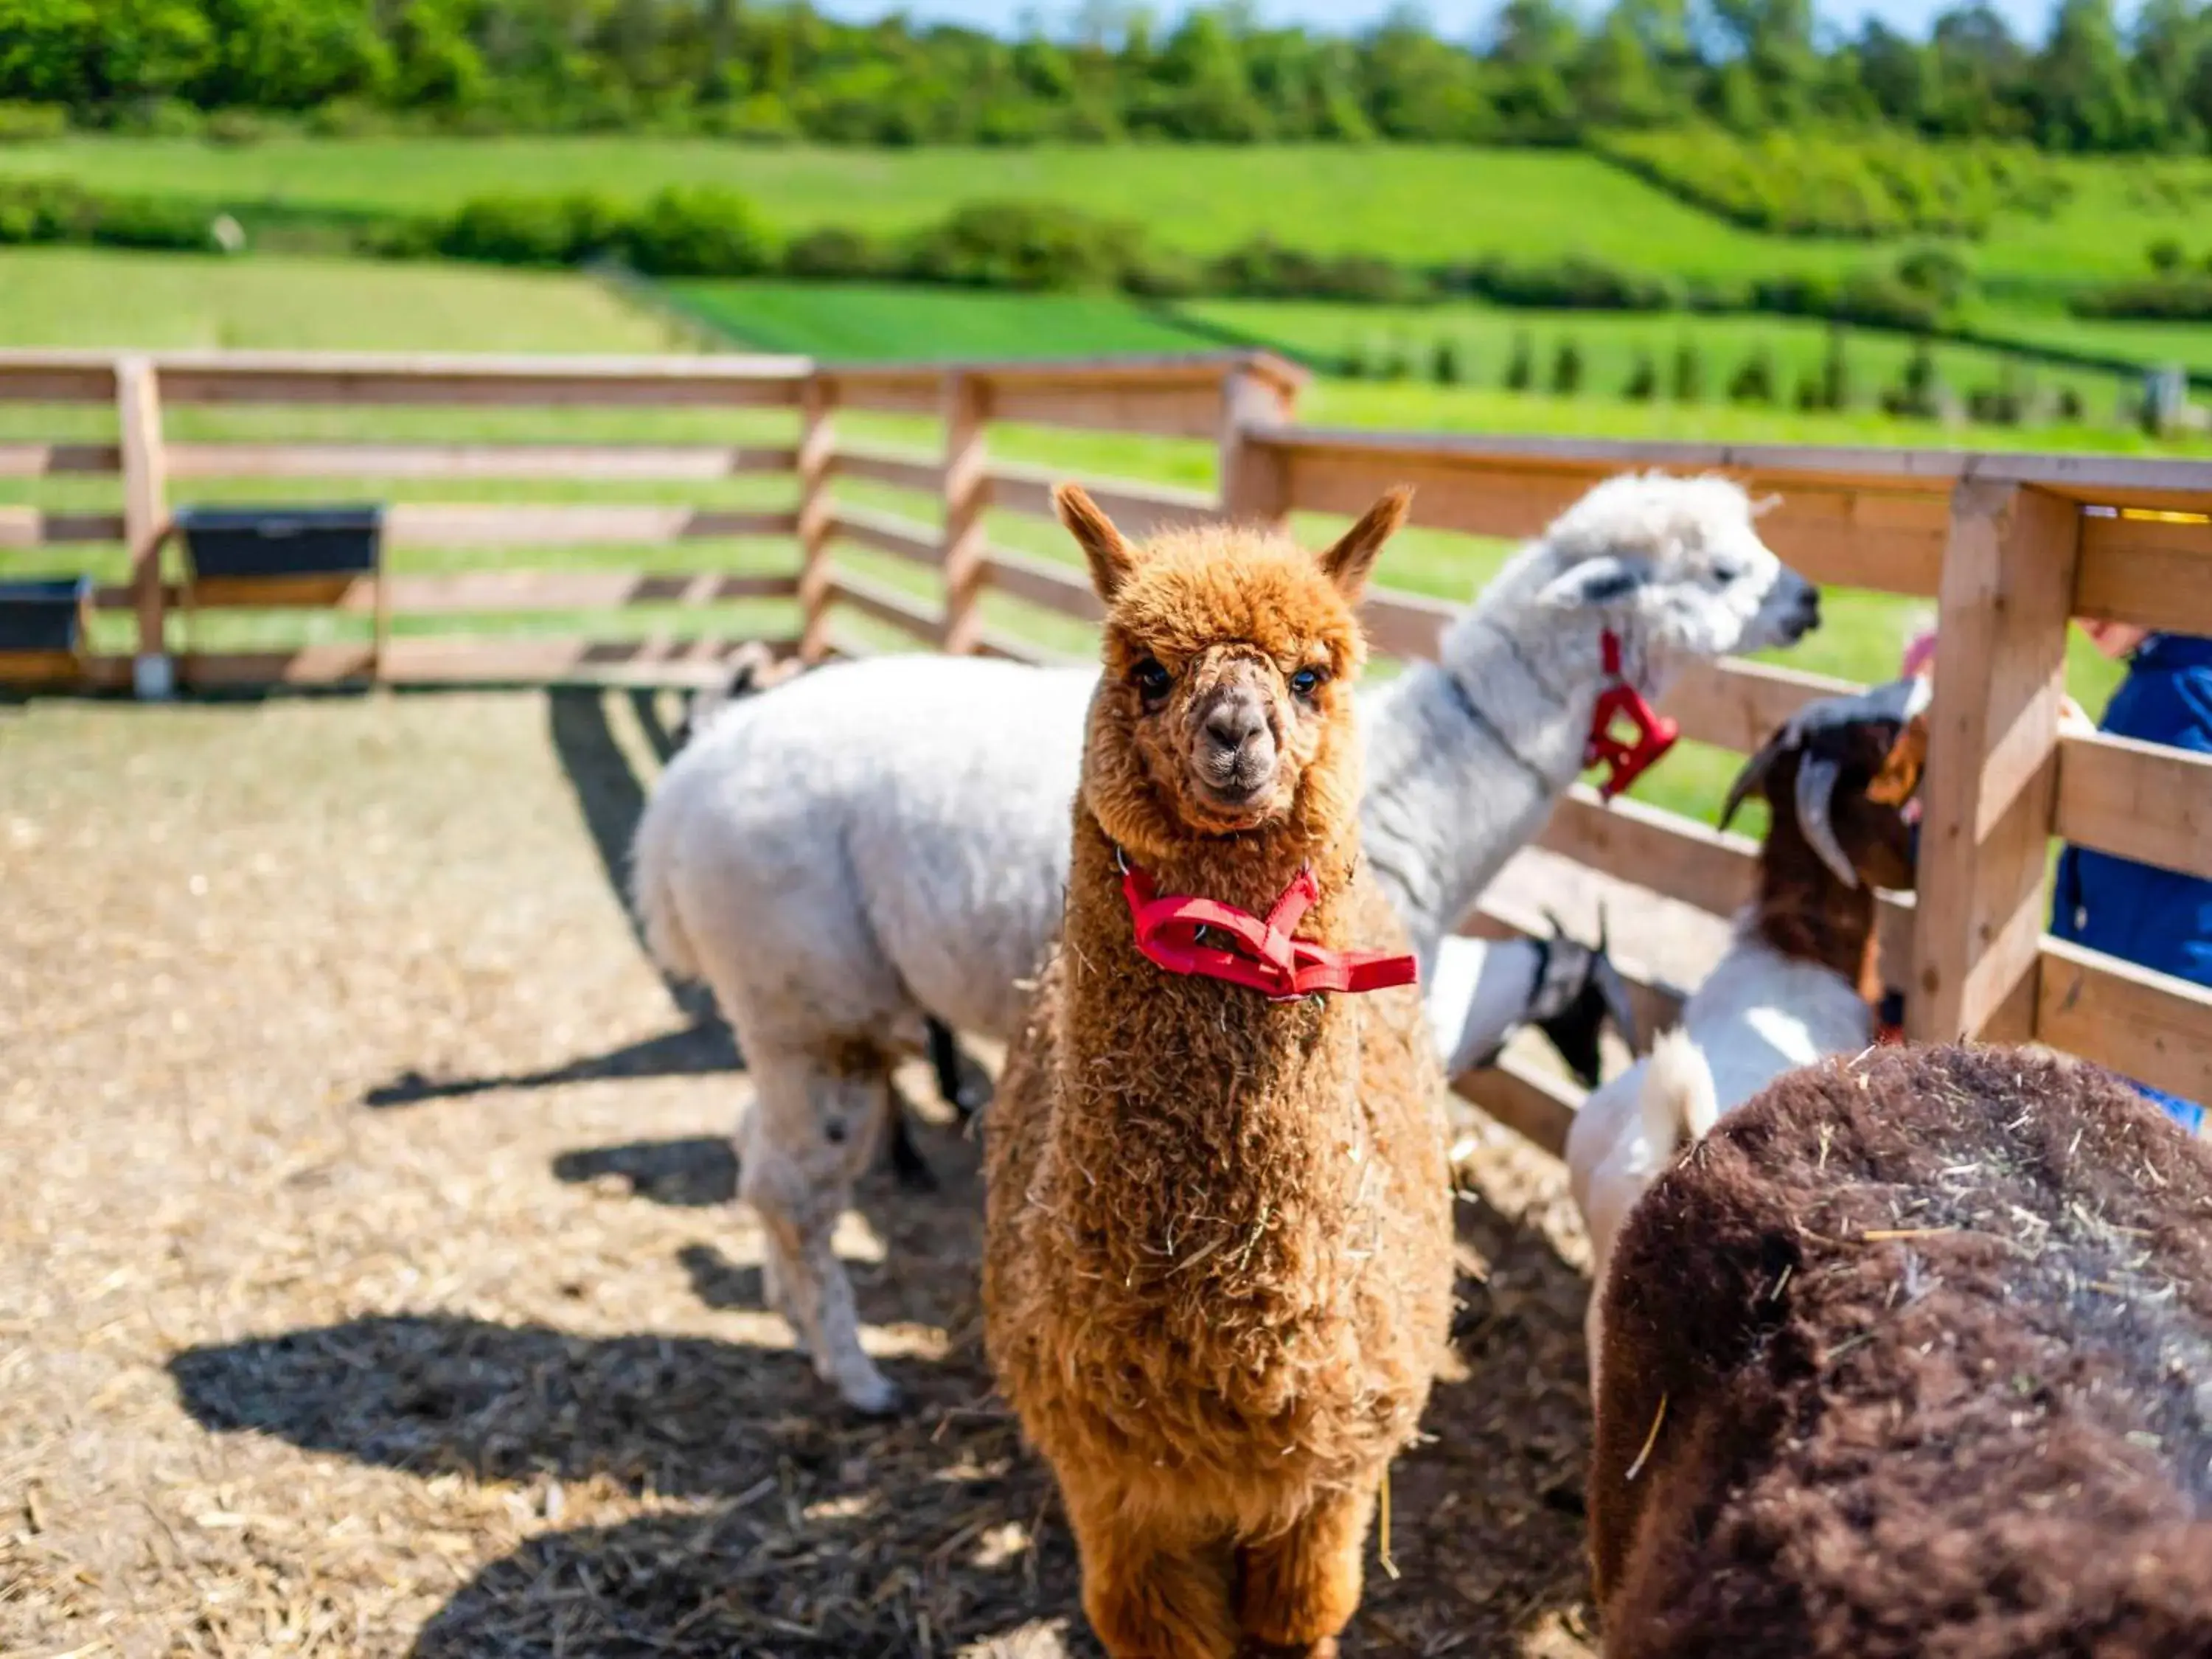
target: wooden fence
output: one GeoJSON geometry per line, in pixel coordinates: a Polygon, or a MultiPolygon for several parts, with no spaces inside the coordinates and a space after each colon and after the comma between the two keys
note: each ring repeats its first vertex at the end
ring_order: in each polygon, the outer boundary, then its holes
{"type": "MultiPolygon", "coordinates": [[[[993,545],[986,512],[1048,514],[1050,473],[994,460],[988,439],[998,422],[1201,438],[1219,444],[1219,495],[1098,480],[1101,503],[1133,533],[1226,514],[1253,520],[1357,513],[1391,483],[1416,484],[1415,523],[1474,535],[1528,537],[1600,478],[1632,468],[1723,471],[1779,499],[1761,529],[1778,554],[1815,581],[1932,599],[1942,632],[1917,897],[1885,897],[1882,945],[1915,1037],[2040,1041],[2196,1100],[2212,1100],[2212,994],[2046,936],[2049,837],[2212,878],[2212,757],[2059,730],[2067,618],[2079,615],[2212,635],[2212,467],[2183,461],[1925,452],[1437,438],[1322,430],[1294,423],[1298,374],[1267,356],[854,368],[766,358],[590,361],[0,354],[0,401],[113,403],[116,443],[0,443],[0,477],[105,472],[122,478],[120,515],[0,508],[0,545],[122,540],[131,552],[133,579],[100,590],[97,603],[136,612],[139,660],[166,661],[173,607],[300,602],[389,615],[784,597],[797,604],[796,649],[820,655],[845,611],[944,649],[1035,659],[1034,645],[983,620],[991,592],[1088,623],[1098,610],[1074,569],[993,545]],[[742,513],[657,505],[394,504],[386,522],[395,544],[630,543],[756,535],[797,542],[789,574],[483,571],[197,592],[161,568],[170,481],[209,477],[703,480],[757,471],[796,478],[789,511],[742,513]],[[163,407],[221,403],[786,407],[797,412],[790,445],[164,444],[163,407]],[[841,410],[931,416],[942,428],[935,452],[897,452],[840,441],[841,410]],[[840,478],[927,492],[941,505],[936,525],[840,503],[840,478]],[[860,574],[837,556],[852,547],[926,568],[933,597],[860,574]]],[[[185,659],[188,683],[537,679],[580,671],[661,679],[710,666],[720,644],[384,637],[362,644],[185,659]]],[[[1578,787],[1543,830],[1540,845],[1616,879],[1725,918],[1747,896],[1755,844],[1630,799],[1606,806],[1578,787]]],[[[1668,700],[1687,737],[1747,753],[1798,705],[1844,683],[1734,660],[1693,673],[1668,700]]],[[[1562,1144],[1576,1097],[1549,1076],[1510,1064],[1458,1080],[1461,1091],[1547,1148],[1562,1144]]],[[[1366,612],[1379,651],[1426,656],[1454,606],[1385,591],[1366,612]]],[[[1681,991],[1628,965],[1647,1024],[1672,1018],[1681,991]]],[[[1489,899],[1468,927],[1493,933],[1529,925],[1528,916],[1489,899]]],[[[129,684],[131,657],[89,659],[95,684],[129,684]]]]}

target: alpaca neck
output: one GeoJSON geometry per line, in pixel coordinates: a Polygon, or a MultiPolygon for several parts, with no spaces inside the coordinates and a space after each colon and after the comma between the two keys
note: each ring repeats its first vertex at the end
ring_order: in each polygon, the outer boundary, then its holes
{"type": "Polygon", "coordinates": [[[1758,896],[1750,925],[1752,933],[1779,955],[1826,968],[1871,1004],[1881,1000],[1875,895],[1868,886],[1845,887],[1807,846],[1790,819],[1778,815],[1760,854],[1758,896]]]}
{"type": "MultiPolygon", "coordinates": [[[[1147,1240],[1164,1267],[1189,1243],[1195,1215],[1249,1227],[1261,1212],[1316,1214],[1316,1172],[1336,1173],[1357,1122],[1357,1012],[1341,995],[1274,1003],[1255,991],[1210,978],[1169,974],[1139,954],[1113,846],[1085,809],[1079,806],[1061,952],[1064,992],[1059,1008],[1061,1109],[1054,1123],[1065,1168],[1081,1171],[1072,1196],[1097,1225],[1147,1240]]],[[[1161,892],[1206,896],[1264,915],[1307,860],[1298,846],[1237,838],[1198,844],[1147,861],[1161,892]]],[[[1321,896],[1297,928],[1297,936],[1335,947],[1350,944],[1352,861],[1347,847],[1312,858],[1321,896]]]]}
{"type": "MultiPolygon", "coordinates": [[[[1414,939],[1425,978],[1434,964],[1437,941],[1460,921],[1509,858],[1528,841],[1581,769],[1596,700],[1605,684],[1599,619],[1540,608],[1516,593],[1498,592],[1502,581],[1444,634],[1437,661],[1414,668],[1382,692],[1371,706],[1363,827],[1372,866],[1414,939]]],[[[1649,696],[1658,691],[1652,668],[1633,635],[1623,635],[1625,676],[1649,696]]]]}

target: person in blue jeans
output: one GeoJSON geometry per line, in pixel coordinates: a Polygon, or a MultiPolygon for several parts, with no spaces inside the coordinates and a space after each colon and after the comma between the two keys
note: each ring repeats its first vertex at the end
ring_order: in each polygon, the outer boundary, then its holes
{"type": "MultiPolygon", "coordinates": [[[[2212,881],[2069,844],[2063,849],[2057,870],[2051,931],[2057,937],[2199,985],[2212,988],[2212,881]]],[[[2104,734],[2212,754],[2212,640],[2111,623],[2080,623],[2106,655],[2128,659],[2128,672],[2112,699],[2100,728],[2104,734]]],[[[2136,1082],[2133,1085],[2195,1133],[2203,1132],[2205,1107],[2136,1082]]],[[[1922,672],[1932,657],[1933,635],[1925,635],[1907,650],[1906,672],[1922,672]]]]}

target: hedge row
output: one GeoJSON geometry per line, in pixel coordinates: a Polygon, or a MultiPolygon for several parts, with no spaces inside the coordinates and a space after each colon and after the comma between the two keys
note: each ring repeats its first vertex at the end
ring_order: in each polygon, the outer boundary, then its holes
{"type": "Polygon", "coordinates": [[[100,197],[64,179],[0,180],[0,246],[67,244],[205,252],[220,252],[224,244],[223,217],[200,207],[150,197],[100,197]]]}
{"type": "MultiPolygon", "coordinates": [[[[1148,246],[1139,228],[1053,204],[986,202],[959,209],[940,223],[893,240],[833,228],[781,242],[744,196],[714,186],[676,186],[632,206],[593,194],[489,196],[471,200],[446,216],[371,222],[352,233],[361,250],[389,258],[442,257],[509,265],[565,267],[617,258],[650,276],[738,277],[777,273],[807,280],[891,280],[1025,291],[1121,291],[1156,299],[1217,296],[1405,305],[1465,296],[1515,307],[1621,312],[1751,311],[1819,317],[1916,332],[1933,330],[1965,289],[1964,272],[1945,256],[1912,256],[1891,272],[1868,271],[1837,279],[1795,276],[1737,285],[1690,285],[1578,257],[1547,260],[1491,259],[1447,266],[1407,266],[1370,256],[1317,254],[1260,239],[1207,260],[1148,246]]],[[[235,242],[236,228],[202,206],[155,198],[97,196],[64,180],[0,181],[0,243],[69,242],[212,252],[235,242]]]]}
{"type": "Polygon", "coordinates": [[[2077,295],[2069,302],[2073,313],[2082,318],[2181,322],[2212,322],[2212,275],[2177,271],[2168,275],[2112,284],[2077,295]]]}
{"type": "Polygon", "coordinates": [[[2015,210],[2045,217],[2066,199],[2071,187],[2056,167],[2025,146],[1984,143],[1931,146],[1890,133],[1851,138],[1780,130],[1749,136],[1710,126],[1594,135],[1589,146],[1606,159],[1689,204],[1749,228],[1782,234],[1881,239],[1911,234],[1979,236],[2000,211],[2015,210]]]}
{"type": "Polygon", "coordinates": [[[514,264],[566,265],[617,256],[649,275],[745,276],[775,272],[805,280],[903,281],[1032,291],[1116,290],[1158,300],[1212,296],[1405,305],[1466,296],[1516,307],[1639,312],[1757,310],[1919,331],[1933,329],[1966,290],[1965,270],[1946,254],[1911,255],[1892,272],[1869,271],[1838,278],[1795,276],[1748,283],[1690,285],[1577,256],[1548,260],[1494,258],[1443,266],[1405,265],[1369,255],[1313,253],[1261,238],[1206,259],[1148,246],[1140,227],[1045,203],[981,203],[960,209],[940,223],[899,238],[878,238],[844,228],[814,230],[780,246],[744,198],[708,186],[666,190],[635,209],[594,196],[501,196],[472,200],[447,217],[374,229],[365,239],[369,250],[394,257],[434,255],[514,264]]]}

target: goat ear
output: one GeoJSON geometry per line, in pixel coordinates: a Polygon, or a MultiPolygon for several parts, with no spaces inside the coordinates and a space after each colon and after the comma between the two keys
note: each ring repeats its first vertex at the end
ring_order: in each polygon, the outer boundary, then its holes
{"type": "Polygon", "coordinates": [[[1093,586],[1100,599],[1109,605],[1138,564],[1137,551],[1080,485],[1070,483],[1060,485],[1053,495],[1059,518],[1084,552],[1091,571],[1093,586]]]}
{"type": "Polygon", "coordinates": [[[1876,804],[1902,808],[1917,792],[1924,771],[1928,738],[1927,718],[1923,713],[1914,715],[1905,725],[1883,759],[1881,769],[1865,792],[1868,799],[1876,804]]]}
{"type": "Polygon", "coordinates": [[[1374,564],[1386,544],[1401,528],[1408,514],[1413,494],[1411,487],[1399,486],[1382,495],[1341,538],[1318,556],[1322,569],[1347,599],[1357,601],[1363,592],[1374,564]]]}
{"type": "Polygon", "coordinates": [[[1583,560],[1547,584],[1537,595],[1539,604],[1562,610],[1596,609],[1621,601],[1645,584],[1649,574],[1639,567],[1617,556],[1607,555],[1583,560]]]}

